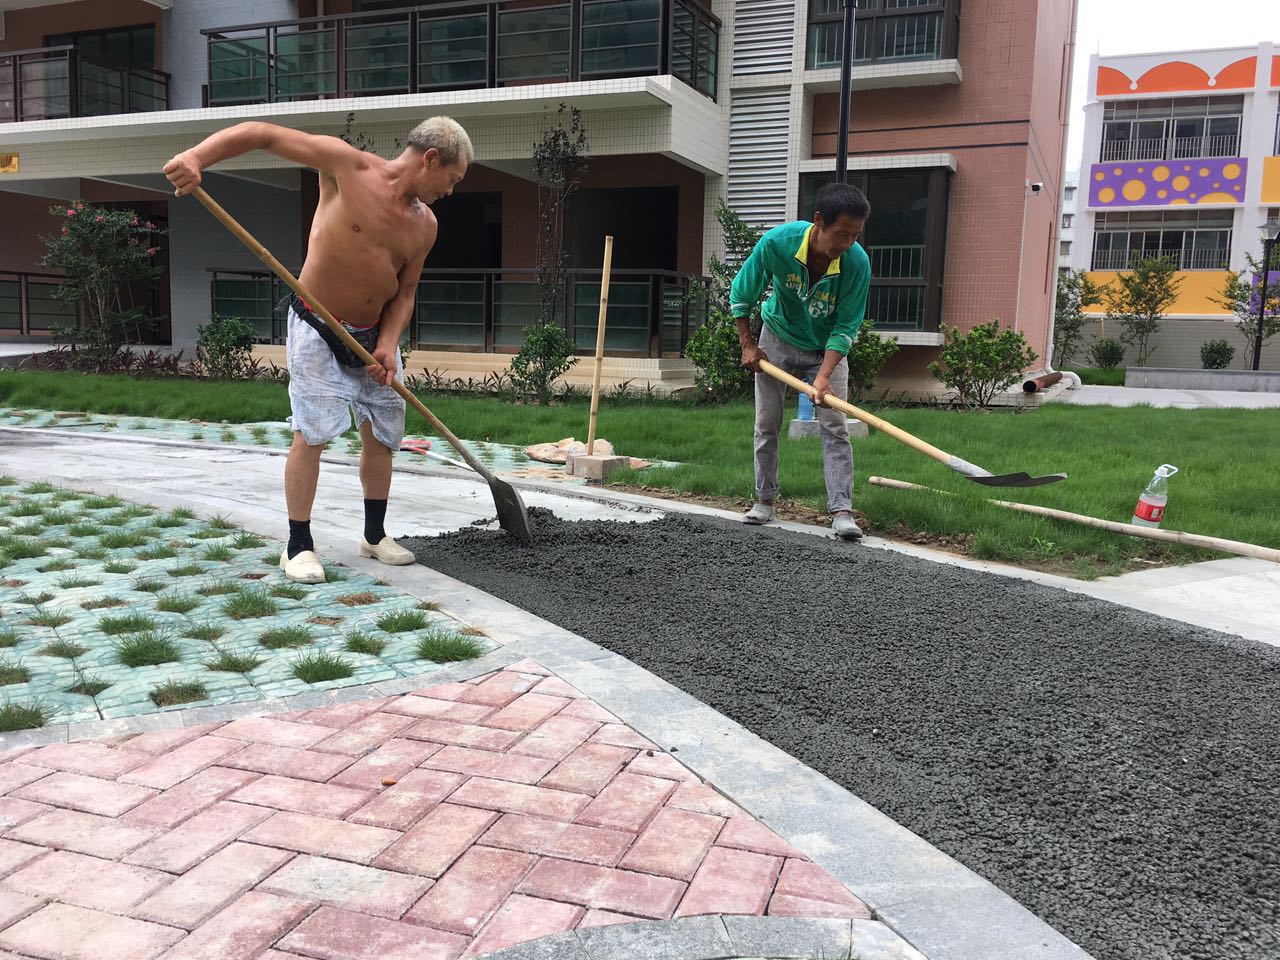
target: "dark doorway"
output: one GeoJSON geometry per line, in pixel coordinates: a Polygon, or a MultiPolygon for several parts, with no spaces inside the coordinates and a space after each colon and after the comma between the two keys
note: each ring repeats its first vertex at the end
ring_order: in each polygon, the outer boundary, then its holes
{"type": "Polygon", "coordinates": [[[599,269],[602,263],[604,236],[614,236],[612,267],[618,269],[676,270],[678,234],[678,187],[597,188],[580,190],[572,196],[566,224],[566,243],[571,268],[599,269]]]}
{"type": "Polygon", "coordinates": [[[501,233],[502,196],[500,192],[473,192],[444,197],[431,205],[438,222],[438,239],[425,263],[427,269],[460,269],[464,268],[491,269],[501,267],[502,238],[501,233]]]}

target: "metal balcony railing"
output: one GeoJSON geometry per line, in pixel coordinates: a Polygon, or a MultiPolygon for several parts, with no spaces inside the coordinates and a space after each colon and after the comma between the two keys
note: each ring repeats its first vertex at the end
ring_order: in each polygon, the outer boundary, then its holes
{"type": "Polygon", "coordinates": [[[873,245],[865,248],[871,263],[871,276],[873,280],[906,279],[916,279],[923,280],[925,275],[925,244],[913,245],[873,245]]]}
{"type": "MultiPolygon", "coordinates": [[[[484,352],[515,352],[523,343],[523,328],[537,321],[539,304],[534,269],[425,269],[408,338],[414,348],[484,352]]],[[[611,272],[606,348],[611,355],[648,357],[679,356],[708,313],[707,279],[667,271],[615,270],[611,272]]],[[[220,269],[212,271],[212,312],[253,320],[259,343],[284,343],[286,318],[279,306],[289,290],[271,273],[220,269]]],[[[594,352],[600,285],[600,271],[569,270],[562,299],[561,322],[581,355],[594,352]]]]}
{"type": "MultiPolygon", "coordinates": [[[[958,44],[959,0],[856,0],[857,15],[854,43],[854,63],[861,64],[921,61],[955,58],[958,44]]],[[[807,69],[839,68],[841,62],[842,18],[840,0],[810,0],[806,61],[807,69]]]]}
{"type": "Polygon", "coordinates": [[[66,281],[59,275],[0,271],[0,338],[46,334],[61,322],[73,320],[78,312],[75,307],[55,297],[53,292],[66,281]]]}
{"type": "Polygon", "coordinates": [[[209,54],[207,101],[210,106],[507,86],[524,84],[670,74],[714,100],[718,75],[720,21],[693,0],[578,0],[533,4],[526,0],[468,0],[381,12],[290,20],[204,30],[209,54]]]}
{"type": "Polygon", "coordinates": [[[1151,250],[1128,250],[1094,251],[1091,262],[1091,269],[1106,271],[1132,269],[1136,262],[1145,258],[1165,255],[1176,261],[1180,270],[1228,270],[1230,247],[1204,249],[1185,249],[1179,252],[1151,250]]]}
{"type": "Polygon", "coordinates": [[[167,110],[169,74],[148,68],[109,63],[81,55],[73,46],[59,46],[0,53],[0,122],[9,122],[167,110]]]}
{"type": "Polygon", "coordinates": [[[1239,156],[1240,135],[1226,135],[1103,141],[1100,153],[1100,162],[1150,161],[1180,159],[1239,156]]]}

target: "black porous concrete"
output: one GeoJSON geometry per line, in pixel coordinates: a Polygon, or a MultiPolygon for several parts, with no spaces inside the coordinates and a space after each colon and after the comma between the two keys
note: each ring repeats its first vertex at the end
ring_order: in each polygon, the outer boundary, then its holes
{"type": "Polygon", "coordinates": [[[535,509],[536,547],[521,547],[501,532],[472,528],[434,539],[402,540],[423,563],[521,606],[628,658],[680,687],[828,776],[998,885],[1101,960],[1278,960],[1280,953],[1280,658],[1276,650],[1059,590],[784,531],[680,517],[649,523],[563,522],[535,509]]]}

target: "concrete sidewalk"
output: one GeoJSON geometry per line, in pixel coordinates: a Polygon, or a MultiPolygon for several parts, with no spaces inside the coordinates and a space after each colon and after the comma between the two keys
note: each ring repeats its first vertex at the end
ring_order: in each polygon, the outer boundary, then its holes
{"type": "Polygon", "coordinates": [[[1145,405],[1162,408],[1198,409],[1203,408],[1236,408],[1255,409],[1280,407],[1280,393],[1215,390],[1208,391],[1085,385],[1077,389],[1065,391],[1050,402],[1090,406],[1105,405],[1123,407],[1145,405]]]}

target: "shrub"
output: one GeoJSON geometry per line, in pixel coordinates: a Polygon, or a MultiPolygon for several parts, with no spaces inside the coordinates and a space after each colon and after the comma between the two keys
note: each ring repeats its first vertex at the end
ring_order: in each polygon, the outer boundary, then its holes
{"type": "Polygon", "coordinates": [[[1079,270],[1067,272],[1060,276],[1056,288],[1052,351],[1053,363],[1059,367],[1070,362],[1083,341],[1083,330],[1087,317],[1083,311],[1084,307],[1101,303],[1101,295],[1097,286],[1091,282],[1086,271],[1079,270]]]}
{"type": "Polygon", "coordinates": [[[899,347],[893,338],[885,338],[874,332],[874,321],[867,317],[861,326],[848,355],[849,383],[849,398],[856,401],[873,388],[880,371],[899,347]]]}
{"type": "Polygon", "coordinates": [[[1172,258],[1151,257],[1138,260],[1129,271],[1118,273],[1113,283],[1103,289],[1107,312],[1107,320],[1118,324],[1124,332],[1120,339],[1136,348],[1136,365],[1143,368],[1155,350],[1149,340],[1158,330],[1164,315],[1176,301],[1180,279],[1176,276],[1178,265],[1172,258]]]}
{"type": "Polygon", "coordinates": [[[1089,351],[1090,361],[1094,367],[1105,369],[1112,369],[1121,365],[1125,359],[1125,345],[1120,341],[1113,338],[1100,338],[1094,342],[1089,351]]]}
{"type": "Polygon", "coordinates": [[[518,391],[534,397],[540,403],[546,403],[550,398],[553,386],[579,359],[573,355],[573,345],[565,331],[559,324],[552,322],[527,325],[523,331],[524,341],[519,351],[512,359],[510,365],[510,376],[518,391]]]}
{"type": "Polygon", "coordinates": [[[1203,369],[1225,369],[1229,367],[1234,357],[1234,348],[1224,339],[1216,339],[1204,342],[1200,348],[1200,357],[1203,369]]]}
{"type": "Polygon", "coordinates": [[[956,391],[958,399],[968,407],[978,407],[988,405],[996,394],[1013,384],[1038,357],[1029,347],[1022,333],[1010,329],[1000,330],[998,320],[994,319],[976,326],[967,333],[961,333],[958,328],[943,326],[946,341],[939,358],[928,365],[929,372],[946,386],[956,391]]]}
{"type": "Polygon", "coordinates": [[[214,314],[209,323],[198,326],[197,355],[207,375],[216,379],[236,379],[242,377],[248,369],[256,332],[252,322],[238,317],[226,317],[214,314]]]}

